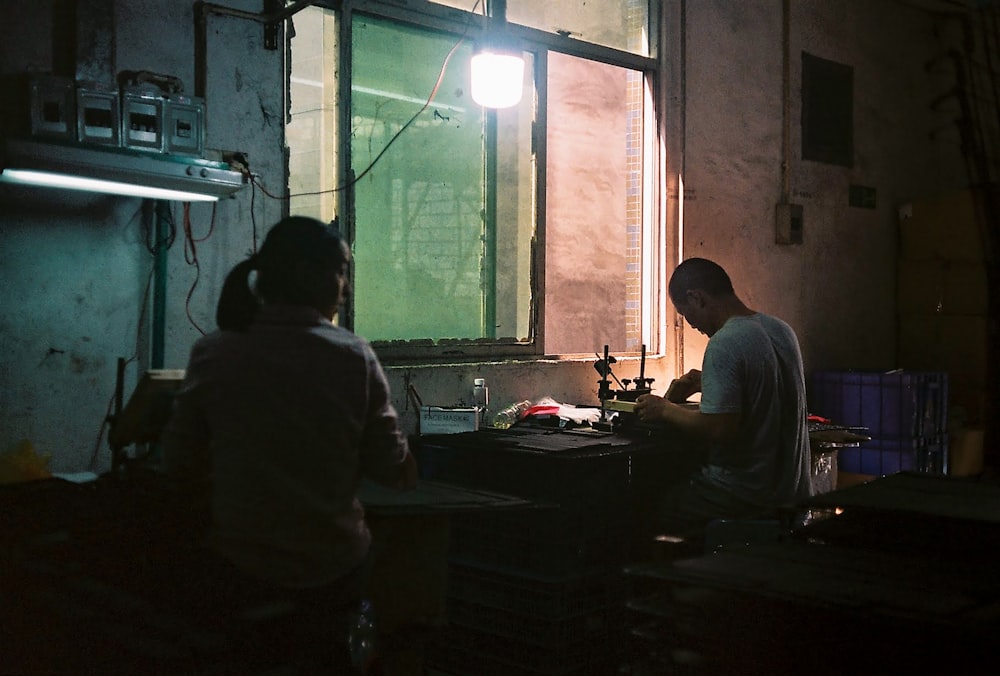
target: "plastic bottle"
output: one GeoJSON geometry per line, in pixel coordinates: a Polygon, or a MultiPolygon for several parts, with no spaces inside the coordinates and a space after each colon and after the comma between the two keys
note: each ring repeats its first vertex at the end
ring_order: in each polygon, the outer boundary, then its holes
{"type": "Polygon", "coordinates": [[[481,423],[485,423],[488,419],[489,397],[489,391],[484,378],[475,378],[473,388],[473,402],[479,413],[479,418],[481,423]]]}
{"type": "Polygon", "coordinates": [[[531,406],[531,401],[525,400],[506,407],[497,413],[493,421],[493,427],[501,429],[508,429],[520,420],[522,416],[531,406]]]}

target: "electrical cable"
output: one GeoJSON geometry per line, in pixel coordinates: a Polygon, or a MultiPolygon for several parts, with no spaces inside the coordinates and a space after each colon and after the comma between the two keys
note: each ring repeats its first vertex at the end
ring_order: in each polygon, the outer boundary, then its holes
{"type": "MultiPolygon", "coordinates": [[[[206,334],[194,320],[190,312],[190,301],[200,277],[200,265],[197,258],[196,244],[207,240],[213,233],[216,220],[216,202],[212,207],[212,214],[208,232],[204,237],[195,238],[191,227],[190,212],[191,203],[186,201],[183,205],[184,217],[183,221],[185,238],[185,260],[196,267],[196,277],[186,296],[185,310],[189,320],[202,335],[206,334]]],[[[150,291],[155,274],[155,262],[148,274],[138,321],[133,354],[125,360],[124,364],[127,365],[139,359],[141,331],[148,309],[150,291]]],[[[95,471],[107,423],[111,418],[115,400],[115,392],[111,396],[97,436],[88,467],[90,471],[95,471]]],[[[151,232],[147,221],[146,225],[146,247],[148,252],[155,257],[160,246],[170,249],[176,238],[176,223],[172,213],[168,212],[168,221],[170,228],[167,239],[161,243],[151,243],[151,232]]]]}
{"type": "MultiPolygon", "coordinates": [[[[294,197],[315,196],[339,192],[347,189],[357,183],[369,173],[394,143],[413,123],[417,118],[429,108],[441,85],[449,62],[456,51],[465,41],[473,21],[468,21],[463,32],[444,58],[439,73],[438,78],[426,100],[421,107],[391,138],[365,169],[340,186],[324,190],[291,194],[283,197],[275,195],[266,190],[255,177],[249,171],[245,171],[245,177],[265,195],[270,198],[278,200],[288,200],[294,197]]],[[[481,0],[476,0],[470,12],[470,17],[475,17],[481,0]]]]}
{"type": "Polygon", "coordinates": [[[195,278],[188,291],[185,301],[185,312],[189,321],[201,335],[207,334],[195,320],[191,314],[190,303],[200,278],[200,262],[197,255],[197,244],[206,241],[213,234],[216,221],[216,202],[212,206],[212,212],[208,232],[201,238],[194,237],[190,215],[191,203],[187,202],[183,205],[183,217],[184,241],[185,245],[184,250],[185,261],[195,268],[195,278]]]}
{"type": "MultiPolygon", "coordinates": [[[[133,354],[124,361],[125,365],[137,361],[139,353],[141,332],[147,311],[151,287],[155,272],[155,262],[150,268],[143,296],[143,300],[137,324],[135,342],[133,354]]],[[[116,395],[114,391],[108,402],[107,410],[102,420],[88,467],[89,471],[95,471],[106,427],[111,417],[116,395]]]]}
{"type": "Polygon", "coordinates": [[[153,242],[153,232],[148,220],[145,221],[146,241],[146,247],[150,254],[155,255],[158,248],[162,246],[169,250],[176,239],[177,228],[172,213],[167,212],[168,216],[167,220],[169,227],[168,238],[161,244],[153,242]]]}
{"type": "Polygon", "coordinates": [[[255,213],[256,189],[257,183],[255,180],[251,180],[251,190],[250,213],[252,229],[252,243],[251,254],[256,254],[258,246],[258,238],[257,225],[255,213]]]}

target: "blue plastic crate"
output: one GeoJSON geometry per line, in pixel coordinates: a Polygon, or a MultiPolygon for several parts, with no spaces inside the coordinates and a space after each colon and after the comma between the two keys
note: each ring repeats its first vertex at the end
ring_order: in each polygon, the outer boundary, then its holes
{"type": "Polygon", "coordinates": [[[946,372],[929,372],[899,371],[885,372],[852,371],[817,371],[811,375],[808,403],[810,413],[820,415],[839,425],[867,428],[870,437],[883,439],[911,439],[947,433],[948,377],[946,372]]]}
{"type": "Polygon", "coordinates": [[[873,439],[857,447],[841,448],[838,454],[838,471],[880,476],[906,471],[939,474],[947,474],[948,435],[933,435],[909,439],[873,439]]]}

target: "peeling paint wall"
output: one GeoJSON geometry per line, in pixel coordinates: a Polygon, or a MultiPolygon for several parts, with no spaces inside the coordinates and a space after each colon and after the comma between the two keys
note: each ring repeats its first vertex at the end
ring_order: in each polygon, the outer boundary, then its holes
{"type": "MultiPolygon", "coordinates": [[[[684,255],[713,258],[729,269],[738,293],[752,308],[784,317],[799,333],[807,371],[829,368],[895,368],[895,272],[898,206],[916,199],[951,191],[968,184],[955,138],[932,140],[931,131],[953,122],[954,112],[932,111],[929,103],[955,83],[925,66],[947,48],[935,31],[947,25],[908,4],[886,0],[796,0],[790,3],[789,201],[803,205],[803,244],[775,245],[775,206],[781,198],[782,138],[782,3],[775,0],[702,0],[686,3],[685,190],[684,255]],[[801,159],[801,54],[805,52],[852,67],[854,79],[854,163],[850,168],[801,159]],[[876,188],[877,206],[873,209],[848,206],[848,191],[851,184],[876,188]]],[[[698,367],[707,340],[686,329],[684,368],[698,367]]]]}
{"type": "MultiPolygon", "coordinates": [[[[114,398],[118,359],[128,360],[124,389],[126,399],[150,361],[151,290],[153,227],[151,201],[7,186],[0,188],[0,285],[4,289],[0,327],[0,452],[11,448],[21,439],[30,439],[39,453],[52,454],[50,468],[56,472],[106,471],[111,463],[104,426],[114,398]]],[[[284,176],[282,124],[283,52],[263,49],[263,25],[247,19],[210,15],[207,21],[206,78],[206,148],[244,151],[269,192],[283,194],[284,176]]],[[[168,255],[165,368],[184,368],[191,343],[204,331],[214,328],[215,303],[226,272],[251,249],[256,236],[282,215],[281,201],[268,199],[248,187],[213,208],[204,204],[192,206],[187,221],[180,203],[170,203],[173,242],[168,255]]],[[[79,74],[146,70],[179,78],[191,95],[196,81],[194,3],[171,0],[97,0],[80,3],[78,29],[89,31],[76,60],[79,74]],[[86,12],[89,7],[110,20],[99,25],[86,12]]],[[[32,0],[4,2],[6,17],[0,49],[3,74],[54,70],[53,24],[66,19],[53,14],[66,4],[32,0]]],[[[228,1],[227,6],[260,13],[262,4],[255,0],[228,1]]]]}
{"type": "MultiPolygon", "coordinates": [[[[782,3],[778,0],[664,0],[664,8],[677,15],[683,3],[683,64],[667,69],[682,76],[681,117],[666,125],[684,135],[667,144],[684,150],[669,163],[683,173],[686,190],[683,252],[715,258],[729,268],[739,292],[751,307],[786,318],[800,333],[807,369],[894,366],[896,206],[966,185],[955,137],[931,139],[928,132],[947,124],[953,113],[930,110],[929,102],[948,88],[947,74],[925,69],[926,63],[946,49],[930,15],[895,0],[796,0],[790,3],[790,198],[804,207],[804,244],[775,245],[774,211],[782,187],[782,3]],[[801,51],[854,68],[854,167],[847,168],[800,160],[801,51]],[[876,188],[878,199],[874,210],[847,206],[847,190],[852,183],[876,188]]],[[[149,362],[152,213],[141,200],[3,187],[0,191],[0,355],[0,452],[26,437],[51,458],[53,471],[106,470],[111,459],[102,427],[114,394],[117,359],[131,359],[126,370],[126,397],[149,362]]],[[[211,15],[206,25],[207,148],[243,151],[267,192],[283,194],[283,53],[264,49],[262,25],[242,18],[211,15]]],[[[173,240],[168,261],[165,368],[184,368],[191,342],[214,325],[215,303],[225,275],[282,214],[282,203],[248,187],[215,207],[194,205],[187,216],[179,204],[171,204],[173,240]]],[[[544,361],[425,367],[386,365],[406,429],[415,429],[415,416],[404,394],[412,383],[427,404],[468,403],[474,377],[486,377],[495,405],[547,395],[569,403],[595,404],[598,375],[591,361],[544,361]]],[[[107,0],[114,30],[87,43],[88,72],[146,70],[177,76],[192,90],[196,73],[193,3],[176,0],[107,0]]],[[[53,1],[7,0],[0,52],[0,73],[52,69],[53,1]]],[[[699,365],[705,338],[685,330],[683,365],[666,358],[649,360],[646,372],[661,389],[677,371],[699,365]]],[[[225,0],[225,6],[260,13],[260,0],[225,0]]],[[[638,364],[630,360],[615,367],[620,377],[637,376],[638,364]]]]}

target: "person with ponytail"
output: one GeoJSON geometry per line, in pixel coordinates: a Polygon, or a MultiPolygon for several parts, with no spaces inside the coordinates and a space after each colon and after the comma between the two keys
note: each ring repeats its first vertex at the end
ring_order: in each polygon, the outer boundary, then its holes
{"type": "Polygon", "coordinates": [[[162,437],[164,471],[183,485],[205,487],[209,506],[205,545],[237,577],[278,589],[302,590],[308,597],[359,601],[368,566],[371,537],[357,493],[362,478],[402,490],[417,484],[416,464],[399,425],[385,374],[369,343],[333,321],[349,290],[350,249],[334,227],[310,218],[288,217],[273,225],[258,252],[234,266],[226,278],[217,307],[218,330],[202,337],[192,347],[184,381],[175,398],[173,411],[162,437]]]}

